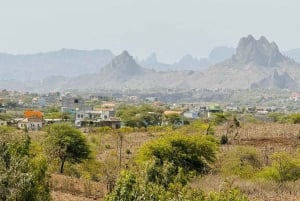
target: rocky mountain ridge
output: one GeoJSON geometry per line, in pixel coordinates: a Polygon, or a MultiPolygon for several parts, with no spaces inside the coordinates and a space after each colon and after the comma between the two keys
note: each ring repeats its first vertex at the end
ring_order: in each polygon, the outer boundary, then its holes
{"type": "MultiPolygon", "coordinates": [[[[16,88],[24,90],[39,91],[59,91],[72,89],[85,90],[100,91],[104,89],[119,90],[125,90],[138,89],[142,90],[157,89],[198,89],[203,88],[214,89],[218,88],[231,89],[256,89],[260,88],[269,89],[299,89],[300,84],[300,65],[293,60],[283,55],[279,50],[278,46],[273,42],[269,42],[265,37],[261,37],[257,41],[252,35],[240,39],[235,54],[228,59],[204,70],[200,71],[159,71],[145,68],[135,61],[131,55],[126,51],[110,60],[108,64],[94,72],[87,74],[83,74],[69,78],[61,76],[53,76],[49,78],[45,78],[41,81],[24,82],[16,81],[0,81],[0,87],[9,89],[16,88]]],[[[194,61],[192,56],[188,56],[186,61],[194,61]]],[[[154,54],[152,61],[157,61],[154,54]]]]}
{"type": "Polygon", "coordinates": [[[168,64],[164,63],[158,61],[156,54],[157,53],[153,53],[148,57],[144,60],[140,61],[139,64],[143,67],[150,69],[152,69],[158,71],[180,71],[187,70],[200,71],[206,69],[210,66],[223,61],[229,58],[234,54],[235,50],[234,48],[230,48],[223,46],[219,47],[217,47],[212,50],[207,58],[201,58],[199,59],[189,54],[184,55],[181,59],[176,62],[172,64],[168,64]]]}

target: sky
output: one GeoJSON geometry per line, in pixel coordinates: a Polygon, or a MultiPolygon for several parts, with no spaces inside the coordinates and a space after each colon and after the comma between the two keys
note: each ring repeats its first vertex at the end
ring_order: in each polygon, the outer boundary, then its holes
{"type": "Polygon", "coordinates": [[[94,49],[109,49],[116,55],[127,49],[132,56],[142,59],[155,52],[160,61],[171,63],[178,60],[185,54],[191,54],[197,58],[206,57],[214,47],[221,46],[236,47],[240,38],[251,34],[258,39],[262,34],[271,41],[275,41],[279,47],[283,51],[300,47],[300,19],[299,15],[300,1],[296,0],[25,0],[0,0],[0,52],[19,54],[26,54],[50,51],[66,48],[89,50],[94,49]]]}

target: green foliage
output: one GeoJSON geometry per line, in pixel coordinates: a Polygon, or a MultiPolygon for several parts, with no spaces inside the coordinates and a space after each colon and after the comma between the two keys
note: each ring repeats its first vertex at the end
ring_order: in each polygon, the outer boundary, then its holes
{"type": "Polygon", "coordinates": [[[105,198],[105,201],[118,201],[122,200],[127,201],[159,201],[183,200],[196,201],[204,201],[205,197],[202,191],[193,190],[193,189],[185,187],[179,184],[172,184],[169,190],[167,190],[161,186],[153,183],[147,183],[139,178],[134,174],[130,172],[123,171],[118,181],[114,191],[105,198]]]}
{"type": "Polygon", "coordinates": [[[228,137],[227,136],[223,134],[221,137],[220,144],[225,145],[223,144],[228,144],[228,137]]]}
{"type": "Polygon", "coordinates": [[[206,201],[248,201],[250,200],[237,189],[235,188],[231,188],[233,189],[223,190],[218,193],[211,193],[206,199],[206,201]]]}
{"type": "Polygon", "coordinates": [[[251,178],[256,175],[256,173],[260,171],[262,167],[261,155],[260,154],[255,148],[247,147],[237,147],[225,155],[221,156],[222,162],[222,167],[221,169],[223,174],[228,175],[237,175],[243,178],[251,178]]]}
{"type": "Polygon", "coordinates": [[[292,114],[289,116],[290,120],[291,123],[295,124],[299,124],[300,122],[300,114],[298,113],[296,114],[292,114]]]}
{"type": "Polygon", "coordinates": [[[184,186],[178,183],[174,183],[170,185],[168,189],[166,189],[162,186],[154,183],[148,183],[143,180],[141,175],[137,176],[131,172],[122,171],[121,175],[113,192],[105,197],[105,201],[150,201],[148,200],[155,201],[182,201],[186,200],[191,201],[248,201],[247,197],[242,194],[238,189],[233,188],[225,189],[218,193],[213,193],[206,195],[200,190],[191,188],[187,186],[184,186]]]}
{"type": "Polygon", "coordinates": [[[167,122],[168,122],[168,125],[183,125],[184,123],[184,121],[182,117],[178,114],[171,114],[165,117],[167,122]]]}
{"type": "Polygon", "coordinates": [[[136,197],[135,186],[136,182],[136,178],[134,174],[123,171],[124,172],[121,172],[120,178],[113,193],[104,200],[109,201],[116,201],[125,200],[123,201],[137,200],[136,197]]]}
{"type": "Polygon", "coordinates": [[[215,115],[214,113],[214,116],[212,120],[213,123],[217,125],[219,125],[223,123],[227,120],[227,118],[224,114],[220,113],[216,113],[215,115]]]}
{"type": "Polygon", "coordinates": [[[288,181],[294,181],[300,179],[300,159],[299,155],[295,156],[292,156],[287,153],[283,152],[281,153],[274,153],[272,156],[272,165],[268,167],[265,167],[261,173],[260,172],[260,177],[267,179],[270,179],[280,183],[288,181]]]}
{"type": "Polygon", "coordinates": [[[112,132],[112,128],[111,128],[107,126],[103,126],[105,127],[100,127],[96,129],[97,134],[98,133],[102,133],[106,134],[107,133],[111,133],[112,132]]]}
{"type": "Polygon", "coordinates": [[[4,113],[0,113],[0,120],[6,121],[12,119],[12,116],[9,114],[4,113]]]}
{"type": "Polygon", "coordinates": [[[0,196],[0,200],[13,200],[36,201],[45,201],[50,200],[50,196],[48,182],[48,178],[46,174],[47,166],[46,161],[44,157],[38,153],[35,153],[30,150],[31,142],[30,138],[26,135],[22,136],[14,136],[10,129],[1,126],[0,131],[0,196]]]}
{"type": "Polygon", "coordinates": [[[153,133],[164,132],[168,132],[172,131],[172,128],[171,127],[163,126],[149,126],[147,129],[148,132],[153,133]]]}
{"type": "Polygon", "coordinates": [[[117,113],[116,115],[122,119],[126,126],[133,127],[146,127],[150,126],[159,125],[161,124],[162,114],[161,116],[162,112],[160,109],[153,108],[153,107],[149,105],[135,106],[125,105],[121,105],[118,109],[117,113]]]}
{"type": "Polygon", "coordinates": [[[291,114],[275,113],[271,113],[267,115],[272,118],[274,122],[282,123],[286,123],[299,124],[300,122],[300,114],[298,113],[291,114]]]}
{"type": "Polygon", "coordinates": [[[158,139],[148,142],[141,147],[138,158],[138,161],[147,165],[147,177],[150,182],[159,183],[165,187],[177,180],[186,185],[188,175],[193,172],[200,174],[202,174],[208,171],[210,165],[215,159],[215,155],[217,148],[217,143],[213,137],[200,135],[194,135],[190,136],[182,134],[174,134],[170,135],[166,135],[158,139]],[[183,174],[187,177],[182,177],[183,174]]]}
{"type": "Polygon", "coordinates": [[[122,133],[122,134],[126,134],[130,133],[134,131],[134,129],[130,127],[123,127],[117,130],[115,130],[115,132],[122,133]]]}
{"type": "Polygon", "coordinates": [[[126,154],[132,154],[132,151],[131,153],[130,149],[126,149],[126,154]]]}
{"type": "Polygon", "coordinates": [[[78,163],[85,159],[89,158],[90,150],[87,141],[86,137],[78,130],[74,128],[68,124],[53,124],[48,127],[47,130],[46,142],[47,146],[47,152],[50,156],[54,157],[59,158],[61,163],[60,172],[63,173],[64,164],[67,160],[72,163],[78,163]]]}
{"type": "Polygon", "coordinates": [[[245,122],[250,123],[258,123],[259,122],[258,118],[257,120],[253,114],[247,114],[243,116],[242,119],[243,123],[247,123],[245,122]]]}
{"type": "Polygon", "coordinates": [[[288,115],[281,113],[269,113],[268,116],[273,119],[274,122],[282,123],[286,123],[289,122],[289,119],[288,115]]]}
{"type": "Polygon", "coordinates": [[[57,107],[49,107],[43,110],[44,118],[47,119],[58,119],[62,118],[62,115],[59,108],[57,107]]]}

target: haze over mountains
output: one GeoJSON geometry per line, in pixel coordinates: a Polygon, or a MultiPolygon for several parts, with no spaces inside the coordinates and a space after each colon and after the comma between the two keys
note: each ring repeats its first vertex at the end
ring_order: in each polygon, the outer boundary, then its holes
{"type": "MultiPolygon", "coordinates": [[[[274,42],[269,42],[263,35],[260,39],[256,40],[253,36],[249,35],[248,37],[244,37],[240,39],[235,55],[231,58],[208,69],[204,74],[205,81],[203,84],[204,87],[227,88],[251,88],[251,86],[255,86],[255,88],[261,88],[276,89],[280,86],[284,87],[291,85],[281,82],[289,82],[289,79],[276,79],[272,82],[263,82],[263,85],[261,81],[271,76],[276,71],[279,76],[275,76],[275,78],[279,78],[283,75],[289,76],[292,81],[299,84],[300,74],[300,65],[293,60],[281,54],[277,46],[274,42]],[[204,83],[208,83],[211,85],[205,85],[204,83]]],[[[298,88],[298,86],[294,86],[291,88],[298,88]]]]}
{"type": "Polygon", "coordinates": [[[96,72],[102,67],[111,61],[114,56],[110,50],[93,50],[89,51],[66,49],[62,49],[62,50],[44,53],[33,54],[29,55],[22,55],[0,54],[0,80],[10,80],[12,79],[24,81],[41,80],[47,77],[52,76],[61,76],[72,77],[80,75],[89,72],[91,73],[96,72]]]}
{"type": "Polygon", "coordinates": [[[200,59],[187,55],[173,64],[165,64],[157,61],[155,53],[151,55],[144,61],[136,62],[130,54],[126,51],[116,57],[108,50],[81,51],[75,50],[62,50],[54,52],[32,55],[16,55],[0,54],[0,89],[6,89],[24,90],[35,91],[48,91],[73,89],[98,91],[105,89],[119,90],[136,89],[143,89],[141,90],[168,88],[179,89],[202,88],[211,88],[246,89],[250,88],[281,89],[299,89],[300,84],[300,65],[290,58],[282,54],[275,42],[270,42],[263,36],[256,40],[253,36],[249,36],[241,38],[236,49],[232,48],[222,47],[215,48],[210,54],[208,58],[200,59]]]}
{"type": "Polygon", "coordinates": [[[140,62],[140,65],[146,68],[153,69],[159,71],[173,71],[192,70],[197,71],[205,69],[212,65],[213,65],[231,57],[234,54],[235,50],[234,48],[224,47],[226,46],[220,46],[222,47],[217,47],[212,50],[209,55],[208,58],[201,58],[199,59],[189,54],[184,55],[179,61],[172,64],[166,64],[158,61],[155,53],[152,53],[149,57],[144,60],[140,62]]]}

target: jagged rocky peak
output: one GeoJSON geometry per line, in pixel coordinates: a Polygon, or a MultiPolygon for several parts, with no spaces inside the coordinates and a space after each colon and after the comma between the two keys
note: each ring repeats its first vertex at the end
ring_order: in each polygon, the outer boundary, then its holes
{"type": "Polygon", "coordinates": [[[124,50],[122,53],[114,58],[111,63],[112,66],[117,66],[125,64],[134,66],[137,65],[135,61],[132,56],[127,52],[129,51],[124,50]]]}
{"type": "Polygon", "coordinates": [[[117,56],[112,60],[110,64],[103,68],[103,71],[116,72],[126,75],[126,74],[130,75],[131,74],[135,74],[143,71],[145,69],[143,69],[139,66],[131,55],[125,50],[121,53],[121,54],[117,56]]]}
{"type": "Polygon", "coordinates": [[[251,35],[249,35],[249,36],[241,38],[238,44],[238,46],[236,50],[236,54],[233,56],[233,60],[242,63],[246,64],[249,63],[253,63],[260,66],[273,67],[275,67],[279,65],[277,64],[284,61],[288,59],[282,55],[279,50],[278,46],[273,42],[269,42],[266,37],[262,36],[257,40],[251,35]]]}

